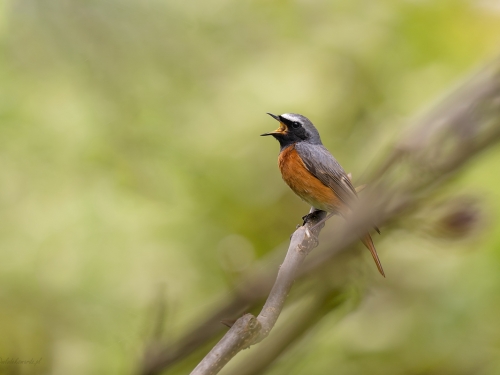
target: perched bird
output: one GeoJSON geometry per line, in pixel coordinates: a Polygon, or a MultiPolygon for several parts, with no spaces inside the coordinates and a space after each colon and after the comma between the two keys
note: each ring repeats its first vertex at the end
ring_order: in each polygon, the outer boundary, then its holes
{"type": "MultiPolygon", "coordinates": [[[[301,198],[316,209],[345,216],[347,215],[353,202],[357,199],[357,193],[348,176],[338,162],[322,144],[319,133],[309,119],[299,114],[288,113],[278,116],[268,113],[272,117],[280,122],[280,127],[273,132],[262,134],[262,136],[271,135],[280,142],[280,151],[278,163],[283,179],[294,192],[301,198]]],[[[385,275],[370,234],[368,233],[360,239],[370,251],[380,273],[385,277],[385,275]]]]}

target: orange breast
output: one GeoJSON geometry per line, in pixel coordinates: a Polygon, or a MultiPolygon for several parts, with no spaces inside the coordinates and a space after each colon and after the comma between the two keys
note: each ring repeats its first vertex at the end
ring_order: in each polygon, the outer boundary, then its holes
{"type": "Polygon", "coordinates": [[[333,190],[322,183],[322,182],[309,172],[295,149],[294,144],[283,150],[280,154],[278,159],[278,163],[283,179],[296,194],[315,208],[330,212],[337,211],[343,211],[344,205],[336,195],[333,190]]]}

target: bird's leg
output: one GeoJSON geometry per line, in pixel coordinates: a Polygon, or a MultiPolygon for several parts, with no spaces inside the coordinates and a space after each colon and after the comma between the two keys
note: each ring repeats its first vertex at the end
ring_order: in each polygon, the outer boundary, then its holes
{"type": "Polygon", "coordinates": [[[325,222],[330,218],[336,214],[336,212],[333,212],[329,214],[324,218],[314,225],[311,229],[311,230],[317,227],[325,222]]]}
{"type": "MultiPolygon", "coordinates": [[[[324,211],[312,207],[309,213],[301,218],[304,220],[302,226],[305,226],[309,220],[312,220],[320,213],[324,211]]],[[[311,238],[312,236],[311,232],[310,232],[309,228],[306,227],[306,231],[305,233],[307,237],[311,238]]],[[[311,229],[315,228],[317,225],[316,223],[311,229]]],[[[320,223],[323,222],[324,219],[320,221],[320,223]]]]}
{"type": "Polygon", "coordinates": [[[303,216],[302,215],[302,219],[303,221],[302,226],[304,226],[310,218],[311,217],[311,213],[310,213],[308,214],[307,214],[303,216]]]}
{"type": "Polygon", "coordinates": [[[302,216],[303,222],[302,226],[306,225],[309,220],[314,218],[318,213],[322,212],[321,210],[315,209],[313,206],[310,211],[307,215],[302,216]]]}

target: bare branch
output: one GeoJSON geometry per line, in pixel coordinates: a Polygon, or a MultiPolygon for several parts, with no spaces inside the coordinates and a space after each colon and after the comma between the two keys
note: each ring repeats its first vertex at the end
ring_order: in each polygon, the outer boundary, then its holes
{"type": "Polygon", "coordinates": [[[193,371],[191,375],[207,375],[216,374],[240,351],[246,347],[257,343],[266,338],[274,326],[283,308],[287,296],[296,277],[298,269],[309,252],[318,245],[317,237],[324,224],[316,225],[326,216],[326,212],[318,211],[308,221],[306,225],[298,228],[292,236],[289,248],[284,261],[280,268],[276,281],[262,310],[257,318],[248,314],[237,320],[235,324],[193,371]]]}
{"type": "Polygon", "coordinates": [[[246,314],[235,322],[235,323],[219,342],[207,355],[199,365],[195,368],[191,374],[196,375],[207,374],[217,374],[223,366],[240,351],[248,347],[261,327],[257,319],[252,314],[246,314]]]}
{"type": "MultiPolygon", "coordinates": [[[[262,374],[265,369],[274,362],[287,347],[298,340],[313,326],[317,323],[334,308],[342,304],[347,299],[339,297],[344,293],[342,289],[332,289],[328,286],[324,286],[323,288],[319,288],[318,294],[313,296],[312,300],[307,302],[306,307],[288,317],[286,321],[282,323],[280,329],[259,345],[250,356],[236,366],[236,368],[230,368],[227,374],[250,375],[255,375],[262,374]]],[[[344,312],[348,313],[349,309],[344,312]]]]}

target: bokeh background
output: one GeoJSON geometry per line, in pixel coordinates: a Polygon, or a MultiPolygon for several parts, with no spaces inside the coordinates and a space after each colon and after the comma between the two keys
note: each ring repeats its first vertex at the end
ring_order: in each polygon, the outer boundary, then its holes
{"type": "MultiPolygon", "coordinates": [[[[278,143],[257,135],[275,129],[277,124],[264,113],[298,112],[308,116],[317,125],[328,148],[357,181],[377,163],[412,117],[445,93],[474,68],[496,56],[500,49],[500,2],[494,0],[384,1],[345,0],[247,1],[20,0],[3,2],[0,13],[0,172],[0,358],[43,359],[39,365],[0,365],[0,372],[16,374],[127,374],[136,371],[150,337],[158,300],[163,302],[162,342],[172,343],[217,307],[218,301],[233,290],[240,277],[265,255],[283,244],[308,209],[282,182],[276,164],[278,143]]],[[[500,374],[500,176],[498,147],[473,160],[449,185],[447,198],[474,205],[475,227],[452,235],[435,232],[432,209],[403,221],[396,230],[374,237],[388,278],[380,278],[367,251],[348,267],[335,268],[346,281],[345,298],[354,307],[329,310],[266,370],[266,374],[500,374]]],[[[167,372],[171,374],[187,374],[210,348],[209,344],[167,372]]],[[[298,298],[284,314],[292,314],[302,300],[298,298]]],[[[246,351],[233,360],[236,364],[248,355],[246,351]]]]}

